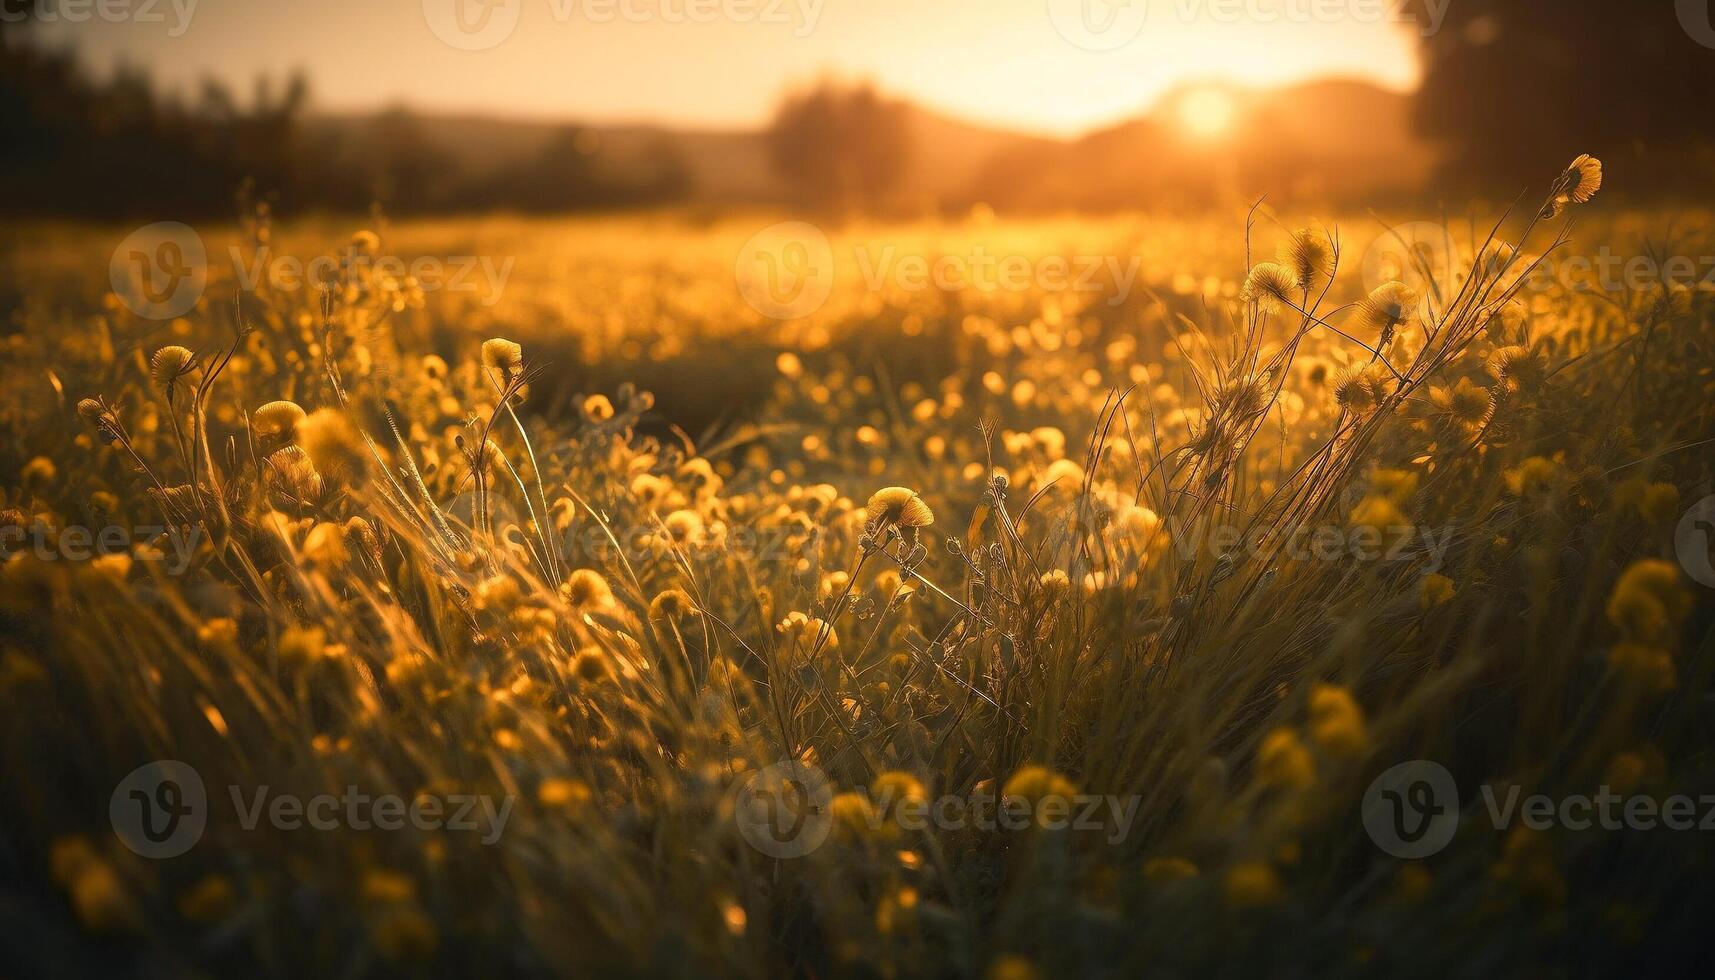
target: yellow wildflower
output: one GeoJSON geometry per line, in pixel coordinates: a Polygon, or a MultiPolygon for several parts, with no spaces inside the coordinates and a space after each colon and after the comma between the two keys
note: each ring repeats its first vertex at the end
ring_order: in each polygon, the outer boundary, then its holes
{"type": "Polygon", "coordinates": [[[1315,765],[1310,753],[1293,730],[1286,728],[1277,728],[1265,736],[1257,752],[1257,778],[1263,785],[1284,790],[1304,790],[1315,783],[1315,765]]]}

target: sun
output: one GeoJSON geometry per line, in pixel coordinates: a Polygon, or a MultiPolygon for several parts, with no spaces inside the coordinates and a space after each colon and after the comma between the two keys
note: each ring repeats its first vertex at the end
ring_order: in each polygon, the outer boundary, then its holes
{"type": "Polygon", "coordinates": [[[1178,113],[1181,123],[1192,133],[1205,138],[1217,136],[1228,129],[1233,119],[1236,107],[1232,95],[1213,87],[1196,89],[1187,93],[1179,102],[1178,113]]]}

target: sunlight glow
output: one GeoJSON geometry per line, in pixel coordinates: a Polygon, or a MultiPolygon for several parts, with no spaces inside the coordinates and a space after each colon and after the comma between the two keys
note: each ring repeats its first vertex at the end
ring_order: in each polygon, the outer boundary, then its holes
{"type": "Polygon", "coordinates": [[[1233,119],[1236,107],[1231,94],[1216,88],[1199,88],[1186,94],[1178,105],[1178,115],[1183,125],[1194,134],[1207,138],[1219,135],[1227,130],[1233,119]]]}
{"type": "MultiPolygon", "coordinates": [[[[1114,51],[1091,51],[1062,35],[1045,0],[984,0],[980,15],[956,0],[867,0],[851,3],[782,0],[748,4],[757,15],[747,20],[677,16],[587,18],[579,12],[613,4],[510,0],[522,13],[516,30],[490,50],[464,51],[442,42],[425,22],[424,0],[295,0],[290,4],[199,4],[191,28],[174,38],[156,24],[58,21],[41,25],[48,40],[75,46],[102,71],[123,64],[148,70],[159,84],[194,97],[206,77],[222,80],[237,92],[250,92],[258,75],[305,70],[319,111],[356,112],[400,103],[439,114],[482,114],[534,119],[748,128],[767,124],[783,92],[827,75],[875,81],[885,92],[974,123],[1070,137],[1127,121],[1193,78],[1264,89],[1330,76],[1361,79],[1399,92],[1418,83],[1417,38],[1391,24],[1348,18],[1330,22],[1251,22],[1220,15],[1214,4],[1154,3],[1139,35],[1114,51]]],[[[686,11],[720,3],[621,3],[622,9],[686,11]]]]}

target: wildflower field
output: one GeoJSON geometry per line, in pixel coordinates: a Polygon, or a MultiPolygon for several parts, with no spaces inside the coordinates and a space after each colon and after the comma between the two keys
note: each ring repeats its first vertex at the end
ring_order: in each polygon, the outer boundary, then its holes
{"type": "Polygon", "coordinates": [[[1715,292],[1691,257],[1710,251],[1715,215],[1604,210],[1599,163],[1584,157],[1517,204],[1418,215],[1276,215],[1265,206],[1195,219],[960,219],[834,223],[761,250],[783,275],[747,280],[747,252],[773,220],[658,213],[565,220],[279,221],[263,211],[208,229],[193,303],[169,316],[124,278],[127,228],[17,227],[3,232],[4,359],[0,359],[0,729],[1,972],[310,975],[1199,976],[1671,969],[1707,935],[1713,835],[1667,823],[1668,798],[1693,800],[1692,824],[1715,812],[1715,573],[1709,572],[1715,485],[1715,292]],[[1597,808],[1535,830],[1521,801],[1583,794],[1597,808]],[[1386,775],[1428,763],[1456,790],[1400,821],[1434,779],[1386,775]],[[200,809],[183,779],[132,786],[166,760],[195,772],[200,809]],[[150,807],[200,823],[189,843],[150,824],[150,807]],[[319,275],[287,276],[278,257],[321,258],[319,275]],[[119,815],[141,800],[142,836],[119,815]]]}

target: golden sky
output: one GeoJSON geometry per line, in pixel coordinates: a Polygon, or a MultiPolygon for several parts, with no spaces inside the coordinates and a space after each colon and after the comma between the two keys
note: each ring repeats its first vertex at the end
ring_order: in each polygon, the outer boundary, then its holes
{"type": "Polygon", "coordinates": [[[826,75],[871,78],[887,91],[972,120],[1049,133],[1071,134],[1137,114],[1174,85],[1205,80],[1268,85],[1328,75],[1366,78],[1402,90],[1417,82],[1416,28],[1393,21],[1394,0],[279,0],[158,0],[149,20],[47,24],[48,37],[75,44],[101,69],[121,61],[148,68],[161,83],[187,89],[211,74],[247,93],[257,73],[308,72],[318,108],[363,109],[402,102],[430,112],[468,111],[538,118],[656,122],[705,127],[750,126],[766,120],[784,88],[826,75]]]}

